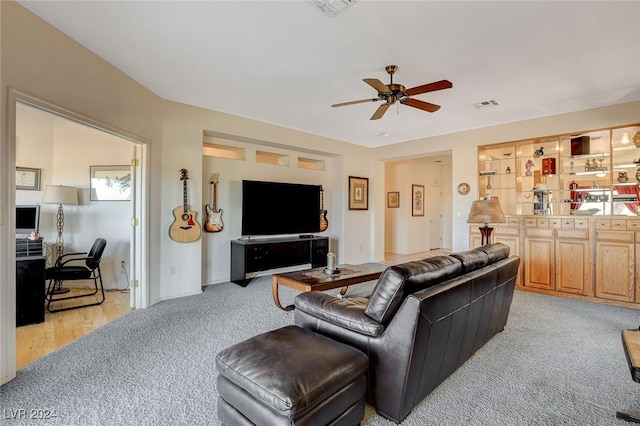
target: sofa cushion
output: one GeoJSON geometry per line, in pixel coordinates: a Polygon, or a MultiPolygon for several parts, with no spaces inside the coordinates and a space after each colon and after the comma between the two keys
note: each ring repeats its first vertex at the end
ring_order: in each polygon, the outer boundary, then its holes
{"type": "Polygon", "coordinates": [[[509,247],[501,243],[494,243],[488,245],[482,246],[468,251],[453,253],[449,255],[459,260],[462,264],[462,269],[463,273],[467,273],[476,270],[505,258],[509,257],[509,247]]]}
{"type": "Polygon", "coordinates": [[[459,260],[448,256],[437,256],[422,260],[391,266],[386,269],[378,280],[364,312],[366,316],[382,324],[387,325],[401,305],[405,298],[410,294],[445,281],[462,273],[462,265],[459,260]]]}
{"type": "Polygon", "coordinates": [[[379,336],[384,330],[384,326],[365,315],[364,310],[368,302],[368,298],[361,298],[351,297],[342,299],[326,293],[313,291],[301,293],[295,297],[294,302],[296,309],[296,313],[303,312],[332,324],[372,337],[379,336]]]}
{"type": "Polygon", "coordinates": [[[455,258],[461,262],[462,266],[462,273],[464,274],[481,268],[489,264],[489,257],[485,251],[480,250],[476,248],[468,251],[453,253],[449,255],[454,258],[455,258]]]}
{"type": "Polygon", "coordinates": [[[477,250],[483,251],[488,255],[490,264],[509,257],[510,253],[510,249],[507,245],[500,243],[489,244],[484,246],[478,247],[477,250]]]}

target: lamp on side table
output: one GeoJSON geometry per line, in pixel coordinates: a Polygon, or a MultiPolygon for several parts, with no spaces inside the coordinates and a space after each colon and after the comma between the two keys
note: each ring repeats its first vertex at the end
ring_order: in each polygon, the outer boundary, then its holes
{"type": "Polygon", "coordinates": [[[490,239],[493,228],[488,226],[488,223],[504,223],[506,220],[497,199],[482,199],[473,201],[467,221],[467,223],[484,223],[484,226],[479,228],[481,235],[481,244],[485,245],[490,243],[490,239]]]}

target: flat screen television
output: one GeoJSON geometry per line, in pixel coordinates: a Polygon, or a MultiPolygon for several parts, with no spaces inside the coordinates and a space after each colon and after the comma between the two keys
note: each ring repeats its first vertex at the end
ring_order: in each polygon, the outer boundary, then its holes
{"type": "Polygon", "coordinates": [[[32,231],[39,232],[40,205],[18,205],[16,208],[15,219],[16,235],[29,235],[32,231]]]}
{"type": "Polygon", "coordinates": [[[320,232],[320,197],[321,185],[298,184],[274,182],[243,180],[242,185],[242,236],[292,234],[304,234],[320,232]]]}

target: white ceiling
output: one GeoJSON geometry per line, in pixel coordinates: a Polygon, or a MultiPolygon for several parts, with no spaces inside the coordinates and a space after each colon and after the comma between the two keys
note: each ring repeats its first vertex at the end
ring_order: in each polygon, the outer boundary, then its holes
{"type": "Polygon", "coordinates": [[[111,1],[20,1],[20,3],[163,98],[245,117],[371,147],[515,121],[640,100],[640,2],[590,2],[568,1],[548,2],[372,1],[362,0],[335,18],[322,14],[310,1],[153,1],[133,2],[111,1]],[[333,103],[376,97],[376,92],[361,79],[376,78],[388,83],[385,66],[391,64],[400,66],[393,82],[404,84],[407,88],[443,79],[451,80],[454,88],[420,95],[415,98],[443,106],[433,114],[404,105],[392,106],[381,120],[368,120],[380,103],[367,103],[331,109],[333,103]],[[501,106],[478,110],[471,104],[496,99],[501,106]]]}

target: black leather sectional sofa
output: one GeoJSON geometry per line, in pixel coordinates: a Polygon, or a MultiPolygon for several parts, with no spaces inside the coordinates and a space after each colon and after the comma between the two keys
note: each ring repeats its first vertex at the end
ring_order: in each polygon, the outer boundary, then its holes
{"type": "Polygon", "coordinates": [[[495,243],[465,252],[431,258],[388,267],[380,277],[371,295],[367,298],[340,298],[321,292],[302,293],[295,298],[295,324],[361,350],[369,357],[366,399],[383,416],[399,424],[420,401],[467,360],[507,324],[520,259],[516,256],[509,256],[509,249],[505,244],[495,243]]]}

